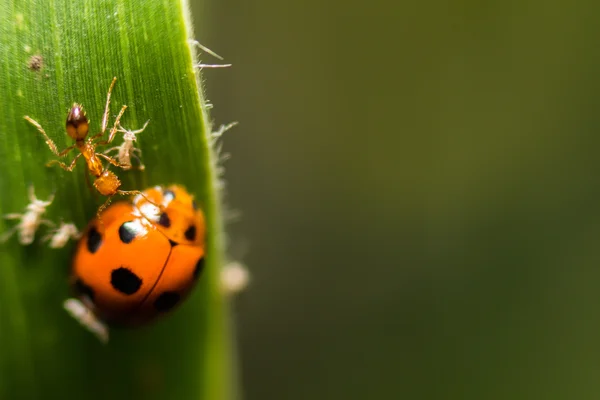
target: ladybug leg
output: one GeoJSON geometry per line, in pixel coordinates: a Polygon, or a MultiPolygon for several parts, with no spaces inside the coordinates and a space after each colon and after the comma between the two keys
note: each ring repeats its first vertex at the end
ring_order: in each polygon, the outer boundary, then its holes
{"type": "Polygon", "coordinates": [[[77,299],[69,298],[63,304],[66,311],[76,320],[90,331],[95,334],[98,339],[104,344],[108,343],[109,335],[107,326],[99,319],[93,313],[84,303],[77,299]]]}

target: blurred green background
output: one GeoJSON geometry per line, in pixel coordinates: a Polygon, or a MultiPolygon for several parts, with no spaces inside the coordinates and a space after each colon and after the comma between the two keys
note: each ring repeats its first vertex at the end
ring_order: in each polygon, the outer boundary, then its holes
{"type": "Polygon", "coordinates": [[[194,4],[198,39],[234,65],[228,70],[205,70],[204,75],[217,124],[238,120],[241,124],[226,134],[228,203],[242,212],[242,219],[231,226],[231,254],[249,264],[253,285],[235,301],[244,390],[247,399],[380,399],[403,398],[442,399],[597,399],[600,392],[600,129],[599,2],[546,2],[538,0],[481,2],[303,1],[299,2],[222,0],[194,4]]]}

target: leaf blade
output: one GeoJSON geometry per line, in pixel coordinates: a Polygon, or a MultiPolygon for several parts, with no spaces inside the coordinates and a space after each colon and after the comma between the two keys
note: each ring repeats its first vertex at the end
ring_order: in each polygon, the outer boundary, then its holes
{"type": "MultiPolygon", "coordinates": [[[[26,182],[33,182],[39,199],[55,191],[56,199],[46,215],[54,221],[63,218],[83,227],[104,199],[95,197],[87,188],[84,176],[85,166],[81,161],[72,173],[44,167],[45,162],[54,158],[37,132],[22,119],[26,114],[37,120],[61,149],[70,144],[64,130],[66,111],[74,101],[83,102],[95,131],[99,129],[107,88],[113,76],[118,77],[111,103],[111,119],[123,103],[128,105],[122,125],[137,130],[148,118],[151,122],[138,141],[147,170],[142,173],[116,171],[123,181],[123,190],[140,189],[156,184],[181,183],[197,195],[206,212],[209,235],[206,270],[192,296],[172,315],[152,326],[133,331],[112,330],[111,344],[105,349],[59,307],[69,294],[66,281],[73,244],[59,252],[35,243],[28,248],[18,245],[14,237],[0,254],[3,289],[0,295],[0,335],[10,345],[0,353],[0,363],[6,379],[0,380],[0,397],[11,398],[16,393],[28,393],[29,398],[41,398],[48,393],[61,398],[79,398],[83,393],[89,398],[230,398],[234,387],[226,301],[218,290],[218,267],[223,260],[222,225],[213,167],[215,155],[208,143],[210,129],[209,116],[203,104],[199,73],[193,69],[194,58],[187,42],[190,28],[186,23],[186,3],[151,1],[89,1],[44,0],[33,4],[4,0],[0,6],[1,14],[8,16],[1,24],[0,61],[6,74],[0,81],[4,114],[0,126],[0,165],[5,172],[0,178],[0,213],[20,212],[27,203],[26,182]],[[44,58],[41,70],[28,68],[29,57],[40,54],[44,58]]],[[[12,225],[3,221],[0,230],[9,229],[12,225]]]]}

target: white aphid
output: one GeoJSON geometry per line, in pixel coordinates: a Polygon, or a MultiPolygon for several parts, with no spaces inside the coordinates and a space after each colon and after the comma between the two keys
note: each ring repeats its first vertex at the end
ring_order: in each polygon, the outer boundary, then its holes
{"type": "Polygon", "coordinates": [[[50,241],[49,247],[56,249],[64,247],[71,238],[75,240],[79,239],[81,235],[76,226],[72,223],[67,223],[61,222],[60,226],[53,230],[42,239],[42,241],[50,241]]]}
{"type": "Polygon", "coordinates": [[[54,228],[54,223],[48,220],[42,219],[42,215],[45,213],[46,209],[52,202],[54,198],[54,194],[51,195],[47,201],[38,200],[35,196],[33,184],[28,187],[28,195],[30,202],[26,207],[24,214],[12,213],[4,215],[4,219],[15,220],[19,219],[19,223],[1,235],[0,236],[0,243],[4,242],[10,238],[14,233],[18,231],[19,243],[23,245],[29,245],[35,240],[35,233],[41,224],[43,224],[54,228]]]}
{"type": "Polygon", "coordinates": [[[83,326],[87,328],[91,332],[104,344],[108,343],[109,337],[109,332],[107,326],[99,319],[93,313],[82,301],[74,298],[70,298],[64,301],[63,306],[68,313],[83,326]]]}
{"type": "Polygon", "coordinates": [[[221,288],[226,295],[230,295],[238,293],[245,289],[248,285],[249,281],[249,273],[246,267],[242,264],[238,262],[230,262],[223,267],[220,274],[221,288]]]}
{"type": "Polygon", "coordinates": [[[139,166],[136,168],[143,171],[145,168],[140,159],[135,153],[137,152],[141,157],[141,151],[139,148],[135,148],[134,143],[137,139],[136,135],[144,131],[149,122],[149,119],[140,130],[128,130],[124,128],[119,124],[117,131],[122,132],[124,141],[121,145],[111,148],[105,151],[104,154],[109,154],[107,153],[117,150],[117,157],[118,161],[125,170],[133,168],[131,160],[132,157],[138,160],[139,166]]]}
{"type": "MultiPolygon", "coordinates": [[[[222,57],[202,44],[196,40],[189,40],[189,44],[190,43],[205,52],[220,60],[223,60],[223,57],[222,57]]],[[[231,66],[231,64],[204,64],[199,62],[195,64],[194,63],[194,67],[199,69],[206,68],[226,68],[231,66]]]]}

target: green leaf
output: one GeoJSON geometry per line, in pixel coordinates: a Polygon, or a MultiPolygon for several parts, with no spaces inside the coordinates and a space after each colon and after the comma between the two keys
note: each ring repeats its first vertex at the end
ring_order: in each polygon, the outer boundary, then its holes
{"type": "MultiPolygon", "coordinates": [[[[135,146],[141,148],[146,171],[127,171],[111,168],[122,179],[122,190],[141,190],[157,184],[179,183],[195,194],[207,217],[207,255],[205,271],[191,296],[176,311],[149,326],[133,329],[112,329],[109,345],[103,345],[63,310],[62,302],[71,295],[67,279],[75,243],[71,241],[63,249],[51,249],[39,239],[49,231],[41,227],[33,244],[23,247],[14,236],[0,248],[0,399],[107,399],[227,399],[236,397],[236,370],[227,301],[219,290],[219,269],[224,259],[223,230],[219,192],[218,157],[211,145],[211,126],[203,94],[194,46],[188,41],[194,37],[186,3],[152,0],[93,1],[43,0],[33,2],[0,0],[0,214],[22,212],[28,203],[27,186],[32,182],[39,200],[56,194],[44,217],[57,223],[62,219],[83,228],[106,198],[89,191],[85,178],[86,166],[82,159],[71,173],[45,164],[55,158],[37,130],[22,118],[27,115],[39,122],[61,150],[72,143],[65,131],[65,118],[72,103],[82,103],[91,121],[91,132],[99,132],[108,88],[114,75],[118,78],[111,99],[109,127],[123,104],[128,106],[121,123],[128,129],[139,129],[149,119],[147,129],[139,135],[135,146]]],[[[17,222],[1,220],[0,231],[8,230],[17,222]]],[[[72,161],[75,151],[65,158],[72,161]]],[[[115,144],[123,142],[120,133],[115,144]]]]}

